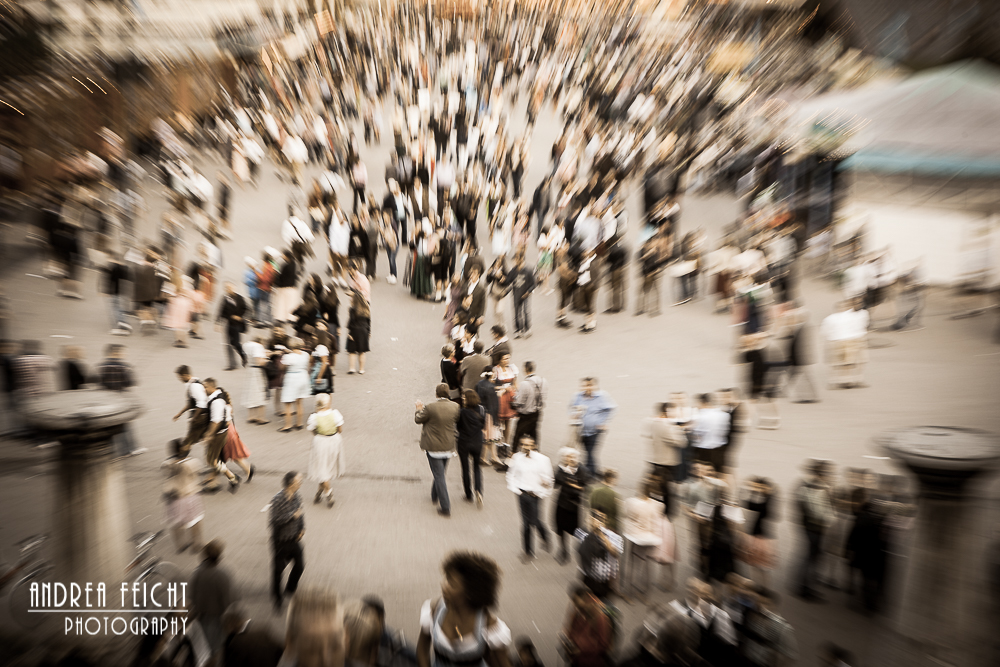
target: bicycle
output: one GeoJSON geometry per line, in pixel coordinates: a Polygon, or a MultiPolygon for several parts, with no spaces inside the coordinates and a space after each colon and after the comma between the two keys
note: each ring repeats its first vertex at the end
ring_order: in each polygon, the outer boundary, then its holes
{"type": "Polygon", "coordinates": [[[48,614],[31,611],[31,586],[35,583],[44,583],[49,580],[53,567],[49,562],[37,556],[49,535],[39,534],[27,538],[16,544],[20,554],[19,562],[0,577],[0,590],[9,581],[21,577],[11,586],[8,602],[9,611],[14,621],[25,630],[35,630],[48,620],[48,614]]]}
{"type": "Polygon", "coordinates": [[[170,609],[174,607],[168,604],[168,585],[184,581],[180,569],[172,563],[165,561],[158,556],[150,556],[153,544],[162,537],[165,531],[161,530],[156,532],[144,532],[133,535],[130,541],[134,543],[137,553],[136,557],[130,562],[125,571],[127,577],[131,572],[139,572],[132,580],[133,584],[145,584],[153,600],[164,609],[170,609]],[[156,584],[162,584],[157,588],[153,589],[156,584]]]}

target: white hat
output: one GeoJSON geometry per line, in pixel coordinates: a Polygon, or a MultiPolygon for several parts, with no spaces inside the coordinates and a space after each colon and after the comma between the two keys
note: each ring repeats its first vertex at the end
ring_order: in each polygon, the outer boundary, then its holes
{"type": "Polygon", "coordinates": [[[270,257],[278,257],[282,254],[277,250],[270,246],[265,247],[263,252],[270,257]]]}

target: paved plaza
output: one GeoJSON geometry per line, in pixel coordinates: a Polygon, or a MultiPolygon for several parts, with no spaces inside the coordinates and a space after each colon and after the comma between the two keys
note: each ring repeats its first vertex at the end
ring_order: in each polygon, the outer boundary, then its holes
{"type": "MultiPolygon", "coordinates": [[[[372,292],[372,340],[365,375],[347,375],[346,357],[338,355],[334,405],[343,415],[348,475],[334,483],[336,506],[306,505],[304,585],[332,584],[347,599],[373,593],[385,599],[388,621],[416,642],[420,603],[439,594],[441,560],[452,549],[473,549],[492,555],[504,571],[498,614],[516,635],[532,637],[545,664],[558,665],[557,638],[577,569],[543,553],[531,564],[520,563],[520,516],[502,475],[485,468],[485,509],[462,502],[458,462],[447,471],[454,512],[449,520],[438,516],[429,498],[430,472],[418,444],[421,428],[413,423],[414,400],[432,401],[438,370],[444,304],[416,301],[402,284],[388,286],[384,253],[372,292]]],[[[828,458],[837,464],[893,473],[890,462],[871,444],[874,435],[890,427],[923,424],[962,426],[1000,432],[1000,347],[992,342],[997,313],[952,320],[964,307],[951,290],[930,290],[922,331],[873,334],[866,389],[828,390],[824,364],[811,367],[822,402],[796,405],[780,398],[781,429],[749,431],[735,456],[739,476],[765,475],[780,488],[779,565],[773,585],[782,594],[781,613],[796,627],[802,665],[814,665],[817,646],[831,639],[864,657],[878,643],[885,621],[848,608],[846,594],[831,592],[828,605],[809,605],[789,595],[787,585],[802,546],[788,498],[806,457],[828,458]]],[[[287,470],[306,470],[311,438],[308,431],[278,434],[279,419],[266,426],[249,425],[239,401],[250,370],[225,372],[224,333],[204,326],[205,340],[177,350],[168,331],[119,339],[108,334],[108,305],[96,289],[97,271],[84,270],[84,301],[57,298],[57,284],[41,276],[45,258],[25,240],[27,226],[16,222],[6,229],[0,276],[12,306],[12,337],[42,340],[47,354],[58,357],[61,344],[82,345],[88,365],[99,362],[104,344],[126,342],[145,410],[133,427],[147,453],[124,461],[133,532],[163,528],[162,484],[166,442],[183,434],[184,424],[170,420],[184,402],[183,388],[172,373],[176,366],[188,363],[199,378],[214,377],[233,395],[236,424],[258,468],[257,477],[237,493],[206,496],[205,536],[226,541],[225,560],[253,617],[281,632],[282,620],[272,612],[268,595],[270,571],[266,506],[287,470]]],[[[534,360],[550,388],[539,437],[542,452],[550,457],[573,436],[567,424],[567,406],[582,376],[595,376],[620,407],[598,452],[602,466],[620,470],[622,497],[630,497],[646,467],[641,423],[671,391],[703,392],[742,383],[745,370],[737,364],[731,315],[714,314],[711,298],[665,309],[658,318],[632,316],[637,283],[631,274],[628,313],[599,315],[596,334],[554,327],[557,294],[532,296],[532,337],[512,342],[514,363],[534,360]]],[[[53,449],[33,449],[21,441],[0,442],[0,547],[9,561],[14,542],[49,528],[53,449]]],[[[279,247],[288,189],[272,163],[266,164],[258,189],[234,189],[231,216],[235,238],[222,242],[224,277],[242,286],[243,256],[258,257],[264,245],[279,247]]],[[[683,197],[680,230],[704,227],[714,245],[722,227],[735,221],[740,205],[728,195],[683,197]]],[[[542,117],[535,129],[525,191],[530,194],[548,168],[549,146],[558,133],[558,118],[542,117]]],[[[805,275],[796,286],[815,326],[831,311],[839,293],[828,281],[805,275]]],[[[976,485],[971,529],[992,538],[989,526],[996,525],[998,483],[976,485]]],[[[141,221],[142,238],[153,240],[166,202],[163,188],[149,177],[143,190],[149,209],[141,221]]],[[[382,144],[362,151],[377,197],[385,191],[381,178],[393,136],[385,131],[382,144]]],[[[629,185],[629,248],[635,252],[641,219],[641,188],[629,185]]],[[[622,603],[624,638],[641,624],[644,605],[622,603]]],[[[175,555],[169,540],[162,540],[157,551],[188,572],[197,564],[194,555],[175,555]]],[[[686,520],[676,520],[684,558],[677,582],[692,572],[686,520]]],[[[193,164],[210,178],[221,165],[216,154],[201,153],[193,164]]],[[[601,288],[597,312],[608,307],[609,291],[601,288]]],[[[657,590],[651,600],[666,603],[675,593],[657,590]]],[[[482,245],[489,249],[482,213],[478,231],[482,245]]],[[[302,494],[308,503],[314,488],[307,482],[302,494]]],[[[185,239],[191,248],[197,238],[189,229],[185,239]]],[[[813,336],[815,358],[820,358],[818,336],[813,336]]],[[[0,625],[10,627],[5,606],[0,625]]]]}

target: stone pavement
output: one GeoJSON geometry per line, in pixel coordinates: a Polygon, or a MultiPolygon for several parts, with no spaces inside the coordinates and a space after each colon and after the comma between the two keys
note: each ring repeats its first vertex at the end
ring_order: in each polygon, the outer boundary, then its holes
{"type": "MultiPolygon", "coordinates": [[[[440,561],[452,549],[476,549],[495,557],[505,573],[498,613],[517,635],[533,638],[545,663],[557,664],[557,635],[565,613],[574,566],[561,567],[543,552],[533,564],[521,565],[518,507],[499,474],[485,469],[485,507],[481,512],[463,502],[457,463],[448,472],[454,517],[441,520],[429,500],[430,473],[418,446],[419,430],[411,419],[414,399],[430,400],[437,382],[443,306],[413,300],[402,285],[386,285],[387,264],[382,256],[372,302],[372,347],[365,376],[346,376],[346,359],[338,359],[334,405],[344,414],[348,475],[335,483],[336,507],[306,506],[306,585],[331,584],[346,598],[376,593],[385,600],[389,623],[416,641],[420,603],[439,594],[440,561]]],[[[961,320],[948,319],[959,307],[949,291],[931,292],[922,332],[877,334],[868,369],[869,388],[821,392],[819,405],[794,405],[781,400],[781,430],[749,432],[737,454],[739,474],[772,477],[786,499],[806,457],[832,458],[837,464],[890,472],[890,466],[870,444],[872,436],[888,427],[921,423],[964,426],[1000,432],[1000,350],[990,342],[996,314],[961,320]]],[[[515,364],[534,359],[550,387],[541,433],[542,453],[552,456],[570,437],[565,410],[581,376],[595,375],[620,406],[599,452],[602,465],[620,469],[622,495],[631,495],[645,467],[640,423],[670,391],[703,392],[742,382],[743,370],[736,366],[730,317],[713,314],[708,299],[666,309],[659,318],[599,315],[597,333],[587,336],[554,327],[555,294],[532,297],[533,337],[512,342],[515,364]]],[[[96,292],[96,271],[84,270],[84,302],[56,298],[56,285],[40,276],[44,259],[24,241],[25,225],[7,229],[5,261],[0,270],[13,310],[13,337],[42,339],[50,356],[66,343],[84,346],[88,363],[97,363],[107,342],[126,342],[147,410],[134,426],[147,454],[124,461],[134,531],[159,529],[163,524],[161,463],[167,441],[182,434],[184,426],[169,419],[183,403],[182,387],[171,372],[184,362],[200,377],[214,376],[239,400],[248,371],[224,372],[223,334],[204,327],[205,339],[184,350],[173,348],[170,332],[120,339],[108,335],[108,306],[96,292]]],[[[237,493],[206,497],[205,535],[226,541],[225,560],[254,618],[282,629],[268,602],[270,568],[265,508],[287,469],[306,470],[310,441],[308,433],[277,434],[277,417],[267,426],[246,425],[244,409],[236,407],[236,422],[258,468],[258,476],[237,493]]],[[[803,665],[813,665],[818,645],[832,640],[863,656],[880,640],[882,622],[846,608],[846,595],[831,592],[831,604],[813,607],[785,594],[801,545],[793,524],[794,507],[783,501],[779,531],[780,565],[772,583],[782,594],[781,612],[796,627],[803,665]]],[[[0,554],[10,561],[12,543],[46,529],[50,512],[51,452],[8,440],[0,443],[0,554]]],[[[259,189],[234,190],[232,212],[235,239],[224,243],[224,277],[242,284],[243,256],[257,257],[263,245],[279,246],[288,188],[267,164],[259,189]]],[[[684,199],[681,228],[706,227],[712,239],[736,216],[736,202],[722,195],[684,199]]],[[[547,167],[548,141],[558,133],[555,119],[543,117],[536,128],[525,191],[530,193],[547,167]]],[[[816,325],[838,297],[827,283],[806,278],[800,291],[816,325]]],[[[976,524],[986,536],[996,520],[997,482],[978,485],[976,524]]],[[[144,187],[150,210],[142,223],[143,237],[153,239],[165,204],[161,187],[150,180],[144,187]]],[[[392,135],[385,131],[382,145],[363,152],[376,193],[382,196],[381,176],[392,135]]],[[[622,604],[624,638],[641,625],[643,606],[622,604]]],[[[166,539],[156,551],[188,571],[197,563],[192,555],[177,556],[166,539]]],[[[678,583],[691,572],[686,528],[678,523],[684,556],[678,583]]],[[[195,165],[212,178],[219,164],[215,156],[200,155],[195,165]]],[[[633,186],[628,203],[632,221],[640,220],[641,192],[633,186]]],[[[826,370],[820,364],[811,368],[818,386],[823,387],[826,370]]],[[[0,627],[10,627],[5,604],[0,604],[0,627]]],[[[657,591],[651,599],[665,603],[673,594],[657,591]]],[[[629,234],[634,249],[639,225],[633,222],[629,234]]],[[[599,308],[607,308],[607,290],[600,290],[599,308]]],[[[308,502],[315,490],[306,482],[302,494],[308,502]]]]}

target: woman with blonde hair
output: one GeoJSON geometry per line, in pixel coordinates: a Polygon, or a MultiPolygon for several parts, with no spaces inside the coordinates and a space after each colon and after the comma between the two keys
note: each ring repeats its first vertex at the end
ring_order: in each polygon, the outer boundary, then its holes
{"type": "Polygon", "coordinates": [[[307,428],[315,433],[313,438],[308,470],[308,477],[319,484],[314,500],[317,505],[325,499],[329,508],[335,503],[331,485],[332,480],[344,474],[344,459],[341,434],[343,429],[344,419],[340,412],[331,408],[331,398],[329,394],[317,394],[316,399],[316,410],[308,419],[307,428]]]}

